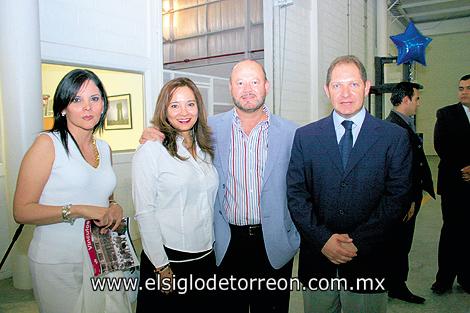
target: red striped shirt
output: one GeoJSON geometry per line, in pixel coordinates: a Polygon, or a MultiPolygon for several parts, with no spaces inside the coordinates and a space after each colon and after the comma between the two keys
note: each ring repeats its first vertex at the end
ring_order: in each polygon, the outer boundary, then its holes
{"type": "Polygon", "coordinates": [[[226,185],[224,201],[224,206],[229,223],[237,225],[252,225],[261,223],[261,193],[263,181],[263,173],[267,157],[268,145],[269,111],[267,107],[262,108],[267,115],[267,119],[257,124],[248,135],[243,131],[240,119],[237,114],[235,108],[232,122],[231,141],[229,157],[228,175],[226,185]]]}

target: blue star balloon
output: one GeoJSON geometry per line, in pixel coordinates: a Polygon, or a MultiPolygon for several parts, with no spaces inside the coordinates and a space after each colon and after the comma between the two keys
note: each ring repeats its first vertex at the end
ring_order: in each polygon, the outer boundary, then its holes
{"type": "Polygon", "coordinates": [[[394,43],[397,48],[398,52],[397,65],[404,63],[411,63],[413,60],[418,62],[425,66],[426,65],[425,56],[425,49],[432,40],[431,38],[423,36],[417,29],[413,23],[414,22],[410,22],[406,29],[404,33],[393,36],[390,36],[390,38],[394,43]]]}

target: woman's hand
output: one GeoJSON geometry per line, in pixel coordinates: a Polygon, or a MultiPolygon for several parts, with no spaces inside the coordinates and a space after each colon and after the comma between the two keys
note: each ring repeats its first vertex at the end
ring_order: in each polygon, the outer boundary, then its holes
{"type": "Polygon", "coordinates": [[[77,215],[87,219],[93,220],[96,225],[102,228],[101,233],[103,234],[107,232],[110,227],[113,231],[118,228],[121,223],[123,215],[123,210],[121,206],[115,202],[111,202],[109,207],[103,207],[82,205],[72,206],[71,208],[72,216],[74,216],[73,212],[77,212],[77,215]]]}
{"type": "Polygon", "coordinates": [[[111,201],[109,207],[101,222],[102,224],[103,225],[96,224],[99,226],[101,226],[105,228],[111,228],[112,231],[114,231],[118,228],[121,223],[123,216],[123,208],[117,203],[113,201],[112,203],[111,201]]]}
{"type": "Polygon", "coordinates": [[[159,285],[158,288],[159,291],[165,294],[169,294],[174,291],[173,290],[173,283],[174,275],[171,269],[170,265],[166,265],[161,268],[156,268],[155,272],[158,277],[157,276],[157,281],[159,285]]]}
{"type": "Polygon", "coordinates": [[[118,228],[121,223],[123,216],[123,210],[121,206],[117,203],[113,201],[109,206],[104,212],[101,217],[93,219],[96,225],[102,228],[100,232],[104,235],[110,228],[113,232],[118,228]]]}

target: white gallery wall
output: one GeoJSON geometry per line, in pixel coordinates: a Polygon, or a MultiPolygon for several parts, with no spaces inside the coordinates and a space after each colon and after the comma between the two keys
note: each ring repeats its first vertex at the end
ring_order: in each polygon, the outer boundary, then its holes
{"type": "MultiPolygon", "coordinates": [[[[155,100],[162,81],[161,18],[161,2],[150,0],[135,0],[131,2],[123,0],[85,0],[81,1],[61,0],[26,0],[38,6],[41,60],[37,63],[44,62],[111,69],[143,73],[144,77],[144,103],[146,116],[150,116],[153,112],[155,100]]],[[[16,181],[17,169],[12,171],[4,165],[0,154],[0,232],[2,240],[0,242],[0,252],[5,251],[15,227],[11,221],[11,197],[14,191],[14,185],[7,184],[4,173],[16,181]]],[[[118,180],[116,197],[126,208],[127,214],[133,215],[130,185],[130,169],[131,153],[120,153],[112,155],[118,180]]],[[[24,254],[30,242],[19,242],[19,246],[13,252],[24,254]]],[[[1,128],[0,140],[3,148],[3,155],[8,155],[9,147],[3,144],[6,140],[1,140],[6,132],[1,128]]],[[[8,265],[0,274],[0,278],[11,276],[12,268],[8,265]]],[[[28,271],[26,264],[21,268],[15,267],[14,276],[19,273],[23,274],[28,271]]],[[[13,116],[5,116],[3,109],[0,114],[3,120],[16,118],[13,116]]],[[[18,259],[18,255],[11,255],[9,261],[9,265],[18,259]]],[[[31,106],[41,106],[41,100],[38,96],[37,104],[33,99],[31,106]]],[[[27,282],[23,281],[19,283],[21,288],[27,287],[27,282]]],[[[14,0],[1,0],[16,5],[14,0]]],[[[14,31],[14,26],[8,31],[14,31]]]]}
{"type": "Polygon", "coordinates": [[[373,83],[374,79],[374,57],[376,54],[376,44],[377,40],[376,31],[376,1],[338,0],[332,0],[330,1],[314,1],[318,3],[317,17],[318,29],[318,53],[319,57],[318,64],[318,87],[319,93],[317,97],[318,109],[318,114],[316,118],[321,118],[331,113],[332,108],[323,90],[326,78],[326,72],[331,61],[338,56],[342,55],[351,54],[356,55],[364,64],[367,70],[368,77],[373,83]]]}
{"type": "Polygon", "coordinates": [[[326,1],[294,0],[292,5],[284,7],[274,6],[275,0],[264,1],[265,51],[265,66],[269,77],[274,77],[271,87],[272,95],[267,100],[275,113],[303,125],[326,116],[331,112],[331,106],[323,90],[327,70],[330,63],[337,56],[348,54],[353,54],[359,57],[364,63],[372,80],[373,78],[373,59],[376,49],[376,1],[362,1],[334,0],[326,1]]]}

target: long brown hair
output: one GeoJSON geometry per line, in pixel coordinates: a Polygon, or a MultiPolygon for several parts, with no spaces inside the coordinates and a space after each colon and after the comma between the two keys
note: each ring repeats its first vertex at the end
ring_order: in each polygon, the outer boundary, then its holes
{"type": "Polygon", "coordinates": [[[212,133],[207,123],[207,115],[200,91],[196,86],[193,81],[188,78],[183,77],[179,77],[167,82],[162,88],[158,97],[153,118],[152,117],[151,123],[158,128],[165,136],[163,144],[168,151],[173,157],[177,157],[181,160],[186,160],[186,158],[180,156],[177,152],[176,138],[178,134],[178,130],[173,127],[168,121],[167,114],[167,109],[174,94],[177,89],[183,87],[187,87],[191,89],[195,97],[198,110],[198,118],[192,129],[192,136],[193,146],[196,141],[201,150],[210,155],[212,160],[214,157],[214,151],[212,145],[212,133]]]}

